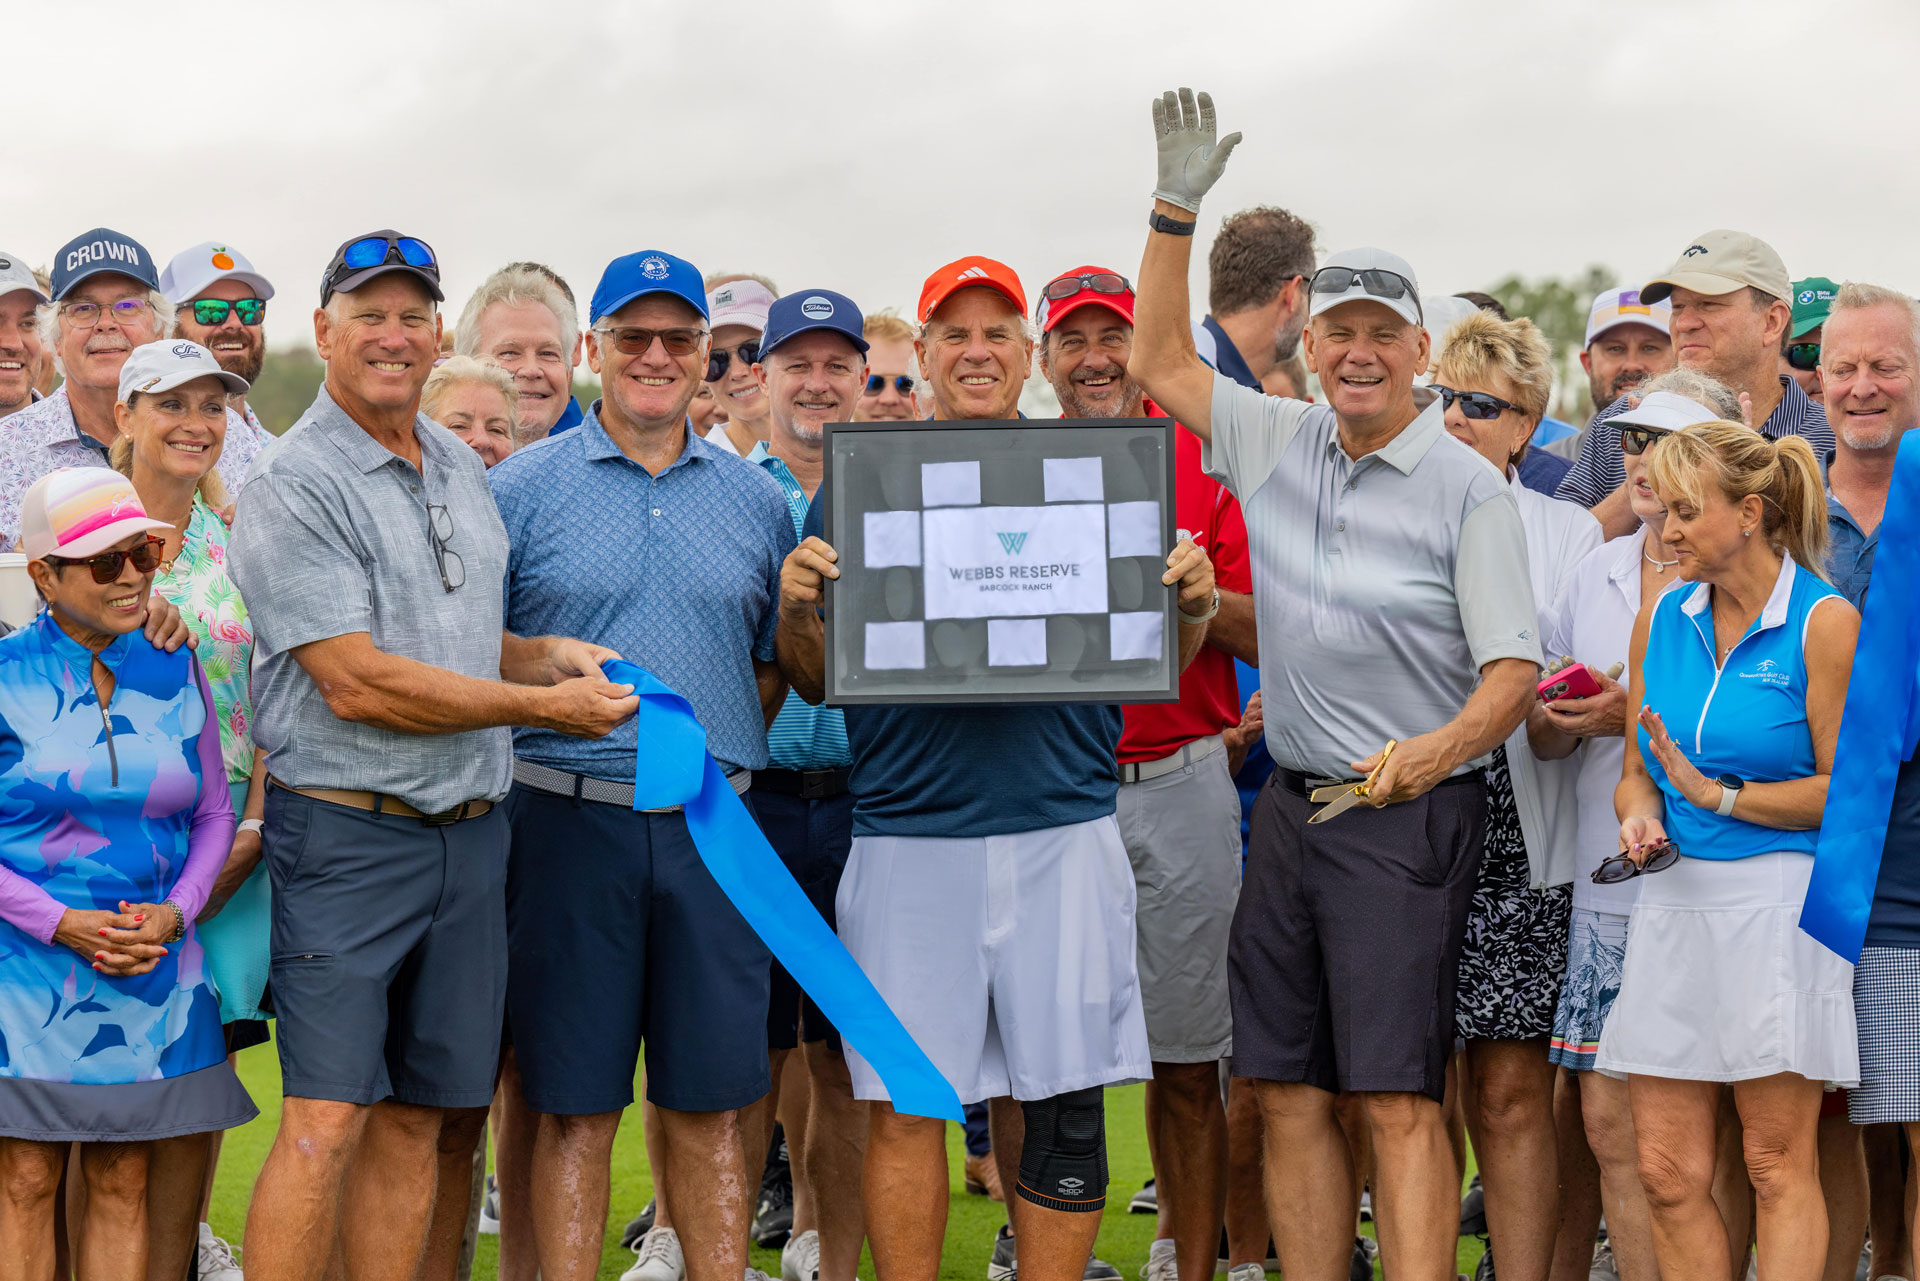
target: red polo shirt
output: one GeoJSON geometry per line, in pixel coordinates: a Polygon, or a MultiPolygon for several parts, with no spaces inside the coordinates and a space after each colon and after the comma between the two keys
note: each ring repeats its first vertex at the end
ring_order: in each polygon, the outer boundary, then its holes
{"type": "MultiPolygon", "coordinates": [[[[1180,702],[1124,706],[1124,729],[1116,756],[1121,763],[1139,763],[1161,759],[1194,740],[1218,734],[1240,721],[1240,702],[1234,660],[1229,654],[1206,644],[1180,678],[1180,702]]],[[[1229,491],[1203,471],[1200,439],[1183,426],[1175,429],[1176,524],[1211,556],[1219,589],[1247,595],[1251,590],[1247,534],[1240,506],[1229,491]]],[[[1153,418],[1168,416],[1149,399],[1144,412],[1153,418]]]]}

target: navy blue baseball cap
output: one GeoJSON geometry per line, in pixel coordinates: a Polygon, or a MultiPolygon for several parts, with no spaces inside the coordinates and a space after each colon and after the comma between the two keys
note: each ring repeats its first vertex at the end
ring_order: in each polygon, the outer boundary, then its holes
{"type": "Polygon", "coordinates": [[[704,318],[710,317],[703,280],[698,268],[686,260],[660,251],[639,251],[615,259],[607,266],[591,299],[589,317],[590,325],[640,297],[657,293],[667,293],[686,301],[704,318]]]}
{"type": "Polygon", "coordinates": [[[803,333],[818,330],[828,330],[846,337],[862,354],[870,349],[863,332],[864,321],[860,309],[844,295],[828,290],[799,290],[777,299],[771,306],[759,349],[762,358],[784,342],[803,333]]]}
{"type": "Polygon", "coordinates": [[[57,252],[51,271],[52,302],[60,302],[76,286],[90,276],[109,272],[127,276],[155,290],[159,289],[157,273],[152,257],[140,243],[122,233],[104,228],[96,228],[70,240],[57,252]]]}

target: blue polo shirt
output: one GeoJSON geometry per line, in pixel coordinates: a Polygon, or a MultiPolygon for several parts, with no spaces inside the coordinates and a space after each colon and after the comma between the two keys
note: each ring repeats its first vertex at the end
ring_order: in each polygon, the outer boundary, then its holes
{"type": "MultiPolygon", "coordinates": [[[[790,770],[836,769],[850,765],[851,757],[843,715],[839,709],[813,706],[790,691],[767,736],[772,766],[790,770]]],[[[780,484],[797,536],[802,532],[811,500],[785,463],[770,452],[765,442],[758,442],[745,460],[761,467],[780,484]]]]}
{"type": "MultiPolygon", "coordinates": [[[[1107,704],[1006,704],[953,706],[850,706],[843,710],[852,759],[849,788],[855,796],[854,835],[981,838],[1087,822],[1115,812],[1118,784],[1116,754],[1122,727],[1121,707],[1107,704]]],[[[802,536],[823,536],[824,484],[809,509],[802,536]]]]}
{"type": "MultiPolygon", "coordinates": [[[[1877,549],[1878,527],[1870,534],[1864,533],[1829,488],[1826,496],[1829,538],[1828,580],[1857,608],[1864,611],[1864,601],[1877,549]]],[[[1825,465],[1830,470],[1835,455],[1830,451],[1825,457],[1825,465]]]]}
{"type": "MultiPolygon", "coordinates": [[[[506,628],[519,635],[562,635],[606,645],[648,670],[689,700],[722,768],[765,768],[767,740],[752,661],[773,661],[781,562],[796,544],[790,511],[779,485],[764,472],[688,433],[682,455],[656,477],[624,456],[598,421],[598,401],[576,429],[510,456],[487,473],[510,543],[506,584],[506,628]]],[[[514,730],[515,756],[547,766],[613,781],[632,781],[636,730],[630,720],[602,739],[588,740],[539,729],[514,730]]]]}
{"type": "Polygon", "coordinates": [[[549,432],[549,436],[555,436],[577,427],[584,420],[584,412],[579,405],[577,399],[570,396],[568,405],[559,419],[549,432]]]}

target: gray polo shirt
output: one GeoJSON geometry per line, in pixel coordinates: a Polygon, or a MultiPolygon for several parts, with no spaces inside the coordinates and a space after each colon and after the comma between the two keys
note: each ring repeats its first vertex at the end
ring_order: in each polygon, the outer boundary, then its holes
{"type": "Polygon", "coordinates": [[[1216,374],[1206,468],[1240,499],[1248,530],[1268,747],[1278,764],[1318,777],[1351,777],[1352,766],[1386,744],[1438,729],[1460,712],[1486,663],[1506,657],[1540,663],[1541,652],[1523,528],[1509,485],[1484,459],[1445,433],[1439,398],[1423,388],[1415,392],[1420,415],[1385,447],[1354,461],[1341,448],[1333,409],[1260,394],[1216,374]]]}
{"type": "Polygon", "coordinates": [[[479,458],[463,441],[421,414],[414,421],[425,469],[421,472],[374,440],[339,408],[323,386],[308,413],[258,458],[240,496],[229,548],[232,572],[257,635],[253,676],[254,736],[273,776],[292,786],[362,790],[391,794],[430,814],[471,799],[504,797],[511,777],[511,739],[506,727],[438,736],[402,734],[338,719],[291,651],[314,641],[365,631],[379,650],[479,679],[498,681],[508,543],[479,458]],[[453,529],[447,545],[461,560],[465,583],[448,592],[429,533],[428,503],[446,506],[453,529]]]}

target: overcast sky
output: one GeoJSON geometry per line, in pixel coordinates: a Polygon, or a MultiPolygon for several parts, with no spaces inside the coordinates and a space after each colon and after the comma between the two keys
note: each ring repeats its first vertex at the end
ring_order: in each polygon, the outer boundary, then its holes
{"type": "Polygon", "coordinates": [[[9,46],[40,58],[45,73],[20,84],[28,124],[0,153],[0,249],[43,264],[65,239],[101,223],[133,235],[162,260],[198,240],[227,239],[280,288],[268,324],[274,343],[305,341],[325,259],[345,236],[387,225],[427,238],[442,256],[451,313],[486,273],[513,258],[543,259],[568,277],[585,302],[608,258],[640,248],[668,249],[712,270],[761,270],[785,289],[837,287],[868,309],[911,306],[929,269],[969,252],[1005,258],[1030,287],[1082,261],[1135,271],[1155,172],[1148,108],[1153,93],[1182,83],[1213,92],[1223,128],[1247,135],[1202,214],[1200,253],[1222,214],[1255,203],[1282,203],[1317,225],[1322,251],[1375,242],[1409,258],[1429,293],[1486,286],[1507,273],[1570,274],[1601,261],[1630,281],[1661,271],[1701,229],[1732,225],[1771,240],[1793,274],[1862,278],[1920,291],[1919,5],[1910,0],[1531,0],[1286,0],[1276,3],[840,0],[577,4],[569,0],[152,6],[109,0],[89,6],[42,3],[9,14],[9,46]]]}

